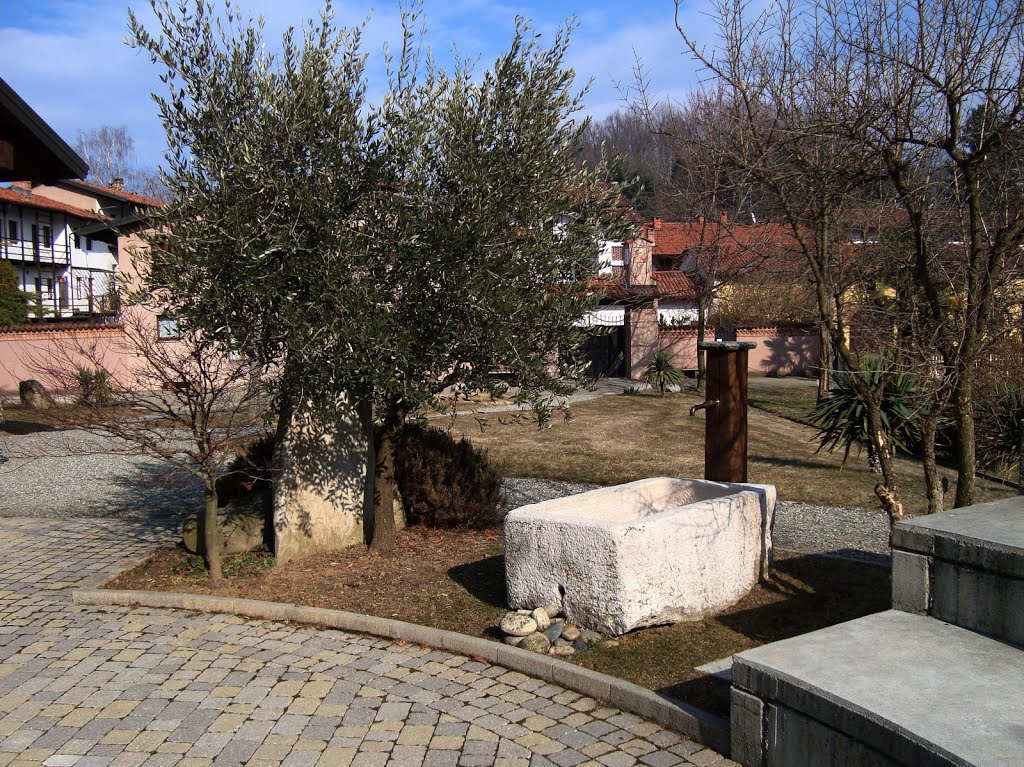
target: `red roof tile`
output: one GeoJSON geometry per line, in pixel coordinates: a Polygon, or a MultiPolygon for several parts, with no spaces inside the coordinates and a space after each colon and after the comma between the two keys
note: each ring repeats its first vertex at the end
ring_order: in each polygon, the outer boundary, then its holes
{"type": "Polygon", "coordinates": [[[0,201],[21,205],[27,207],[64,213],[73,216],[89,220],[101,221],[108,220],[104,216],[91,211],[66,204],[40,195],[22,193],[8,188],[0,187],[0,201]]]}
{"type": "Polygon", "coordinates": [[[780,224],[768,224],[746,225],[723,221],[661,222],[656,228],[654,224],[645,225],[644,235],[654,243],[652,256],[666,258],[678,257],[698,249],[715,247],[723,259],[718,264],[719,268],[736,269],[768,265],[789,270],[802,268],[803,259],[799,251],[799,244],[788,226],[780,224]]]}
{"type": "Polygon", "coordinates": [[[694,299],[694,290],[691,280],[685,273],[677,271],[656,271],[652,273],[656,285],[644,286],[628,285],[622,278],[610,279],[606,278],[595,280],[593,284],[596,289],[604,292],[605,296],[614,300],[624,301],[632,298],[687,299],[694,299]]]}
{"type": "Polygon", "coordinates": [[[96,184],[78,179],[66,182],[71,184],[91,189],[113,198],[131,202],[141,205],[153,207],[163,206],[165,203],[159,200],[112,187],[96,184]]]}

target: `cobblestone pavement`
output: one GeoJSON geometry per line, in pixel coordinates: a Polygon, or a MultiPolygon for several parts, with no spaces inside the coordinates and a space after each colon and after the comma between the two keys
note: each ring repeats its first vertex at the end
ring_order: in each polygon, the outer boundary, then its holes
{"type": "Polygon", "coordinates": [[[577,694],[505,669],[415,645],[265,621],[170,610],[78,607],[71,604],[71,589],[115,573],[172,536],[171,525],[129,523],[112,519],[0,519],[0,764],[93,767],[125,765],[288,765],[458,767],[493,764],[499,767],[609,767],[734,764],[670,731],[577,694]]]}

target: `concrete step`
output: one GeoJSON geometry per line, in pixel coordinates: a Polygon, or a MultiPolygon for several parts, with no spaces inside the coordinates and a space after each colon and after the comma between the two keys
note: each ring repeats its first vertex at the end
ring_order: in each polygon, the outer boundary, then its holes
{"type": "Polygon", "coordinates": [[[732,723],[732,759],[750,767],[845,765],[944,767],[954,765],[1024,765],[1024,652],[1014,646],[929,617],[891,610],[741,653],[733,658],[732,723]]]}

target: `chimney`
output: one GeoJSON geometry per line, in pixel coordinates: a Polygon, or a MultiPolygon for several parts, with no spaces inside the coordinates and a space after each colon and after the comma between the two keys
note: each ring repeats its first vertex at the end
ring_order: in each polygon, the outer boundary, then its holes
{"type": "Polygon", "coordinates": [[[702,226],[705,222],[705,217],[701,214],[698,218],[698,223],[702,226]]]}
{"type": "Polygon", "coordinates": [[[654,285],[654,280],[652,274],[652,259],[653,243],[643,238],[633,239],[628,244],[626,266],[626,284],[631,285],[654,285]]]}
{"type": "Polygon", "coordinates": [[[662,229],[662,218],[658,217],[653,217],[653,229],[656,231],[662,229]]]}
{"type": "Polygon", "coordinates": [[[124,179],[120,177],[116,177],[111,179],[108,186],[113,189],[120,191],[124,190],[124,179]]]}
{"type": "Polygon", "coordinates": [[[723,212],[720,217],[720,222],[723,223],[727,223],[728,221],[728,214],[725,212],[723,212]]]}

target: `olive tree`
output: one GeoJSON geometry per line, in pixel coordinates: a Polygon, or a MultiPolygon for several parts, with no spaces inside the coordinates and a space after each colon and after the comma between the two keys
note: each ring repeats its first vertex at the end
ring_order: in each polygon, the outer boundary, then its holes
{"type": "MultiPolygon", "coordinates": [[[[498,370],[515,374],[523,397],[542,405],[541,391],[561,391],[584,332],[578,321],[596,298],[590,289],[602,227],[612,229],[617,191],[580,168],[573,150],[581,124],[573,119],[580,101],[565,61],[569,32],[560,32],[546,48],[522,21],[507,52],[478,80],[463,63],[447,74],[420,52],[417,10],[405,13],[405,35],[389,66],[388,89],[380,104],[369,104],[360,29],[337,28],[329,4],[300,37],[286,32],[279,56],[265,51],[259,26],[229,10],[220,16],[205,0],[186,12],[153,0],[160,34],[150,34],[133,16],[132,37],[165,71],[168,94],[156,97],[168,137],[167,180],[177,199],[159,213],[160,240],[150,256],[149,276],[191,324],[235,344],[254,359],[282,367],[277,391],[282,423],[304,407],[319,421],[350,417],[354,406],[365,435],[376,422],[373,546],[384,550],[394,545],[392,439],[406,417],[448,387],[488,388],[498,370]]],[[[321,453],[339,449],[338,439],[313,445],[321,453]]]]}

